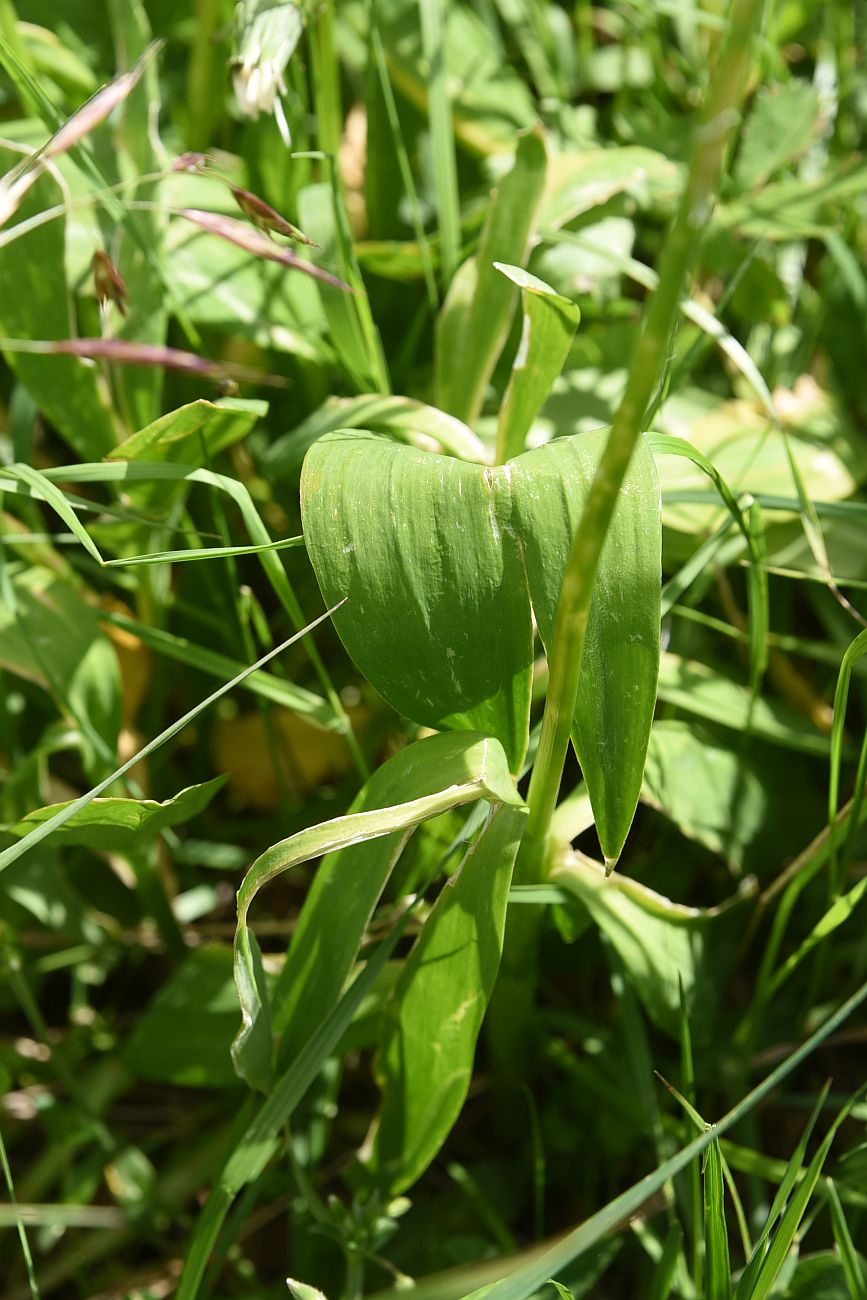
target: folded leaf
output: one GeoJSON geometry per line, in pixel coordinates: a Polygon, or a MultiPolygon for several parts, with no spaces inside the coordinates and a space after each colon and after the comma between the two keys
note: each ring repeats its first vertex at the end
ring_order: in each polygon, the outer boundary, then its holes
{"type": "Polygon", "coordinates": [[[436,346],[436,379],[437,405],[471,426],[480,413],[487,384],[506,339],[516,304],[515,288],[495,268],[495,262],[521,264],[526,260],[545,183],[547,152],[543,133],[538,126],[519,138],[513,168],[501,183],[492,204],[478,253],[463,265],[453,281],[438,323],[436,346]]]}
{"type": "MultiPolygon", "coordinates": [[[[527,746],[532,652],[531,602],[544,643],[550,644],[563,572],[577,521],[605,440],[602,432],[561,439],[493,468],[421,452],[360,430],[327,435],[310,447],[301,476],[302,513],[308,552],[327,603],[349,598],[334,619],[338,632],[360,671],[395,708],[419,723],[438,728],[472,728],[498,737],[515,772],[520,768],[527,746]]],[[[635,454],[602,555],[590,612],[574,733],[605,857],[618,858],[638,800],[655,698],[659,656],[660,584],[660,501],[652,456],[643,442],[635,454]]]]}
{"type": "MultiPolygon", "coordinates": [[[[237,1071],[253,1086],[267,1089],[270,1079],[270,1011],[259,959],[247,926],[247,912],[258,890],[269,881],[302,862],[383,837],[403,836],[427,819],[480,798],[523,807],[499,743],[487,737],[465,733],[459,736],[433,736],[412,747],[410,760],[403,763],[405,780],[395,782],[398,801],[388,806],[367,807],[300,832],[273,846],[254,862],[238,890],[238,922],[235,939],[235,975],[244,1023],[232,1048],[237,1071]]],[[[313,1023],[318,1023],[336,1002],[358,947],[368,915],[354,916],[337,901],[335,914],[330,912],[330,900],[320,906],[315,900],[327,892],[335,862],[326,867],[322,886],[314,890],[307,921],[289,971],[310,971],[309,962],[322,962],[324,953],[331,970],[320,972],[313,1023]],[[322,945],[336,948],[333,957],[322,945]]],[[[371,911],[396,853],[390,845],[384,873],[374,858],[372,883],[368,875],[359,884],[371,911]]],[[[388,777],[380,782],[380,792],[394,788],[388,777]]],[[[302,986],[305,999],[311,996],[309,987],[302,986]]],[[[352,881],[342,880],[340,886],[352,888],[352,881]]]]}
{"type": "Polygon", "coordinates": [[[415,721],[440,729],[468,729],[495,736],[505,748],[512,771],[520,769],[528,738],[532,663],[532,633],[528,593],[519,544],[511,528],[511,506],[507,472],[423,452],[362,431],[329,435],[316,442],[305,459],[301,487],[304,534],[321,590],[350,597],[334,623],[357,667],[394,707],[415,721]]]}
{"type": "MultiPolygon", "coordinates": [[[[325,857],[306,896],[286,960],[274,987],[274,1029],[283,1035],[282,1057],[297,1053],[336,1002],[352,968],[378,900],[413,828],[408,827],[339,849],[325,857]]],[[[496,743],[469,733],[441,733],[404,748],[377,769],[353,803],[350,813],[355,814],[438,797],[445,790],[450,807],[479,797],[501,801],[514,793],[502,750],[496,743]]]]}
{"type": "Polygon", "coordinates": [[[522,313],[522,330],[509,381],[500,411],[497,434],[498,462],[523,452],[526,436],[534,420],[550,393],[570,349],[580,315],[577,305],[554,291],[541,280],[518,267],[497,262],[494,267],[521,289],[522,313]]]}

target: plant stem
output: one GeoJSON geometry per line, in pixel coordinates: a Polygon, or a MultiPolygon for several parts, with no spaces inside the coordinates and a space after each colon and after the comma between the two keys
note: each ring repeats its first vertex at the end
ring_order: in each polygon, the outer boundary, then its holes
{"type": "Polygon", "coordinates": [[[214,124],[222,106],[220,90],[222,68],[215,70],[215,35],[219,28],[224,6],[221,0],[195,0],[195,18],[187,78],[187,144],[190,149],[207,149],[213,145],[212,134],[214,124]]]}
{"type": "Polygon", "coordinates": [[[645,413],[664,369],[684,279],[695,257],[712,208],[749,63],[751,34],[762,6],[760,0],[732,0],[728,38],[720,56],[693,141],[692,158],[682,199],[663,253],[658,286],[647,305],[643,327],[630,368],[626,389],[593,481],[569,555],[560,594],[550,666],[550,677],[537,758],[529,790],[528,849],[531,859],[540,865],[558,794],[569,741],[579,681],[589,605],[599,559],[627,469],[643,426],[645,413]]]}
{"type": "Polygon", "coordinates": [[[319,148],[336,161],[342,138],[342,113],[339,63],[334,45],[334,17],[332,0],[326,0],[311,26],[310,39],[312,81],[316,111],[319,148]]]}
{"type": "Polygon", "coordinates": [[[428,112],[433,158],[434,186],[440,238],[440,251],[443,280],[446,286],[451,282],[460,260],[461,226],[458,183],[451,104],[445,50],[445,8],[443,0],[420,0],[419,7],[423,53],[427,66],[427,88],[428,112]]]}

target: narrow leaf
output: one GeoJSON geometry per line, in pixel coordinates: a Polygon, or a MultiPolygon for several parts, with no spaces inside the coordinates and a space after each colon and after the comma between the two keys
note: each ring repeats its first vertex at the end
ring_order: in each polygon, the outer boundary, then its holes
{"type": "Polygon", "coordinates": [[[706,1283],[705,1300],[729,1300],[731,1293],[730,1264],[727,1227],[725,1217],[723,1171],[718,1139],[713,1139],[705,1153],[704,1176],[704,1216],[706,1283]]]}
{"type": "Polygon", "coordinates": [[[488,381],[507,336],[515,305],[514,286],[495,269],[495,261],[521,266],[526,259],[545,182],[547,155],[543,133],[538,127],[520,137],[513,167],[496,192],[476,258],[464,264],[453,282],[438,321],[436,345],[436,404],[471,426],[479,415],[488,381]]]}
{"type": "Polygon", "coordinates": [[[387,1015],[376,1069],[383,1096],[370,1162],[373,1174],[393,1194],[412,1185],[435,1157],[460,1113],[470,1085],[476,1041],[499,968],[507,900],[514,862],[525,825],[526,809],[503,806],[495,812],[438,899],[401,973],[387,1015]]]}
{"type": "Polygon", "coordinates": [[[495,261],[494,266],[521,290],[522,312],[522,327],[519,345],[500,412],[497,433],[497,462],[501,463],[523,452],[527,434],[536,416],[546,400],[569,352],[580,316],[577,305],[558,294],[542,281],[517,267],[495,261]]]}

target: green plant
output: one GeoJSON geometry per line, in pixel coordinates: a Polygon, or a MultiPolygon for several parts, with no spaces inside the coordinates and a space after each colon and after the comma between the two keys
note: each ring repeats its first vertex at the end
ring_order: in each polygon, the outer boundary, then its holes
{"type": "Polygon", "coordinates": [[[553,1281],[560,1295],[666,1296],[864,1295],[860,1063],[832,1059],[867,991],[859,938],[866,746],[851,743],[864,715],[863,555],[864,405],[854,340],[864,340],[863,209],[867,170],[856,154],[864,88],[854,17],[734,0],[725,16],[702,8],[385,0],[320,4],[110,0],[107,33],[83,4],[66,17],[0,4],[5,177],[0,184],[0,344],[3,348],[0,528],[0,907],[10,1126],[0,1226],[15,1226],[13,1293],[237,1295],[313,1295],[416,1288],[442,1300],[492,1288],[498,1300],[527,1300],[553,1281]],[[813,1053],[839,1076],[834,1119],[807,1154],[829,1090],[807,1073],[813,1053]],[[124,1098],[149,1106],[153,1088],[170,1111],[137,1127],[124,1098]],[[653,1081],[653,1067],[678,1083],[670,1106],[653,1081]]]}

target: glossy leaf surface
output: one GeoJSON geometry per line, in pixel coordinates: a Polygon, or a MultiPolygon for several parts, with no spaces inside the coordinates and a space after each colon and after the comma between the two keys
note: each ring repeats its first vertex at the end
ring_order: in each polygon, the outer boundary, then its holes
{"type": "MultiPolygon", "coordinates": [[[[602,552],[591,601],[573,728],[573,742],[589,791],[604,857],[617,861],[630,826],[639,795],[655,702],[659,659],[661,556],[659,490],[652,456],[642,440],[635,451],[602,552]]],[[[550,653],[562,577],[577,524],[606,436],[601,433],[560,439],[517,458],[511,465],[516,526],[522,541],[531,596],[542,641],[550,653]]]]}

